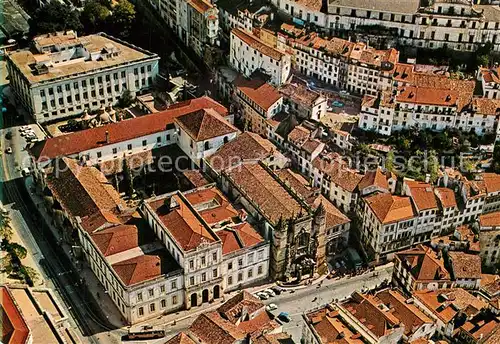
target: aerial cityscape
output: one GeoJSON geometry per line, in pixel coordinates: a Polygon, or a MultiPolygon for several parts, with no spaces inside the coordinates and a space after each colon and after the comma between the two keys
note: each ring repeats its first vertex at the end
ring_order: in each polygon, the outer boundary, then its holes
{"type": "Polygon", "coordinates": [[[0,344],[500,344],[500,0],[0,0],[0,183],[0,344]]]}

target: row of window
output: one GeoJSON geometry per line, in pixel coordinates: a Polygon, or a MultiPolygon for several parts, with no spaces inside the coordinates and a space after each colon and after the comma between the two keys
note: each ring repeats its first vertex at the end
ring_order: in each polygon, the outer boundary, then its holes
{"type": "MultiPolygon", "coordinates": [[[[115,155],[118,153],[118,147],[114,147],[116,148],[112,148],[112,154],[115,155]]],[[[99,150],[96,154],[96,155],[98,159],[102,158],[102,152],[100,151],[99,150]]],[[[128,144],[127,145],[127,150],[131,150],[134,148],[132,143],[128,144]]],[[[148,142],[147,142],[146,138],[145,140],[142,140],[142,147],[146,147],[148,142]]],[[[162,139],[159,135],[156,139],[156,141],[157,143],[161,143],[162,139]]],[[[171,140],[171,135],[167,133],[166,138],[167,142],[171,140]]]]}
{"type": "MultiPolygon", "coordinates": [[[[249,268],[247,271],[247,279],[249,279],[253,278],[254,274],[254,270],[253,268],[249,268]]],[[[241,283],[243,280],[244,272],[239,272],[237,276],[237,283],[241,283]]],[[[260,264],[257,268],[257,276],[262,275],[263,273],[263,266],[261,265],[260,264]]],[[[234,281],[233,280],[233,276],[228,276],[227,281],[228,286],[229,286],[233,285],[234,281]]]]}
{"type": "MultiPolygon", "coordinates": [[[[150,303],[148,307],[150,315],[151,314],[156,312],[156,303],[150,303]]],[[[171,298],[171,304],[173,305],[177,305],[178,303],[178,296],[174,294],[171,298]]],[[[163,298],[160,302],[160,309],[165,309],[167,306],[167,300],[163,298]]],[[[145,315],[145,312],[144,307],[139,307],[138,310],[138,316],[141,317],[145,315]]]]}

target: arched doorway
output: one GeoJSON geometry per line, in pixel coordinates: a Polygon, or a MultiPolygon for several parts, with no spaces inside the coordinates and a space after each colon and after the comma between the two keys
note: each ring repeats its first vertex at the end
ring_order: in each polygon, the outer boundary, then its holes
{"type": "Polygon", "coordinates": [[[213,295],[214,299],[218,299],[220,296],[220,287],[219,285],[215,285],[213,289],[213,295]]]}
{"type": "Polygon", "coordinates": [[[197,295],[196,293],[192,293],[190,299],[191,297],[191,307],[196,307],[198,305],[197,302],[197,295]]]}
{"type": "Polygon", "coordinates": [[[209,301],[209,291],[206,289],[204,289],[202,293],[202,303],[204,303],[209,301]]]}

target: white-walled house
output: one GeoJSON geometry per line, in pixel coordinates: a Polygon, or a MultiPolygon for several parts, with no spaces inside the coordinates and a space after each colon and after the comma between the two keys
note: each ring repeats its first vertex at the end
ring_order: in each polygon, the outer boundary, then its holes
{"type": "Polygon", "coordinates": [[[155,54],[102,33],[81,37],[72,31],[38,36],[33,39],[33,50],[17,50],[6,55],[10,84],[18,100],[31,116],[38,122],[49,122],[77,116],[83,113],[85,109],[96,110],[116,104],[126,89],[134,96],[150,88],[158,73],[159,57],[155,54]]]}
{"type": "Polygon", "coordinates": [[[189,113],[185,115],[177,117],[174,121],[177,134],[177,141],[179,146],[194,163],[199,165],[201,160],[208,157],[223,145],[231,141],[239,134],[239,130],[225,119],[213,109],[203,109],[198,111],[189,113]]]}
{"type": "Polygon", "coordinates": [[[212,109],[229,120],[227,109],[207,96],[176,104],[164,111],[85,130],[78,131],[65,135],[50,138],[36,143],[30,150],[35,176],[51,163],[54,159],[65,156],[80,160],[89,165],[97,165],[127,156],[131,156],[179,142],[178,133],[174,124],[174,118],[206,109],[212,109]]]}
{"type": "Polygon", "coordinates": [[[231,66],[246,77],[250,77],[255,71],[261,71],[269,76],[271,84],[278,86],[287,81],[291,71],[291,56],[284,52],[280,51],[264,42],[254,35],[238,28],[231,30],[230,41],[230,56],[229,61],[231,66]]]}

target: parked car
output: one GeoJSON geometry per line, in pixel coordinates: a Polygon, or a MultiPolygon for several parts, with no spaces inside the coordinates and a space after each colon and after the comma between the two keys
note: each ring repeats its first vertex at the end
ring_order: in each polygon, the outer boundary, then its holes
{"type": "Polygon", "coordinates": [[[266,305],[266,310],[268,311],[272,311],[277,309],[279,307],[276,304],[272,303],[270,304],[267,306],[266,305]]]}
{"type": "Polygon", "coordinates": [[[6,148],[5,152],[8,154],[12,154],[13,152],[11,147],[7,147],[9,148],[6,148]]]}
{"type": "Polygon", "coordinates": [[[290,315],[286,312],[282,312],[278,315],[278,319],[280,319],[282,321],[287,323],[291,321],[291,319],[290,315]]]}
{"type": "Polygon", "coordinates": [[[267,300],[269,298],[268,294],[267,294],[263,292],[258,292],[256,295],[262,300],[267,300]]]}
{"type": "Polygon", "coordinates": [[[265,289],[263,292],[267,294],[271,297],[272,297],[276,296],[275,292],[273,290],[269,289],[265,289]]]}
{"type": "Polygon", "coordinates": [[[335,107],[344,107],[344,103],[336,100],[334,101],[333,101],[332,105],[335,107]]]}
{"type": "Polygon", "coordinates": [[[270,289],[274,291],[276,295],[280,295],[282,292],[283,290],[284,289],[278,286],[274,286],[270,289]]]}

